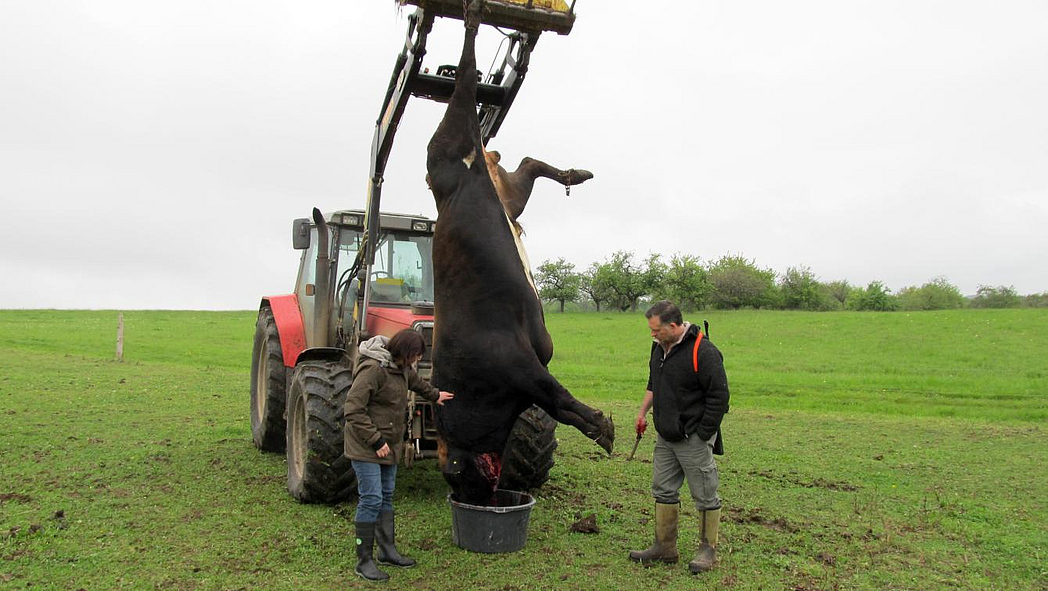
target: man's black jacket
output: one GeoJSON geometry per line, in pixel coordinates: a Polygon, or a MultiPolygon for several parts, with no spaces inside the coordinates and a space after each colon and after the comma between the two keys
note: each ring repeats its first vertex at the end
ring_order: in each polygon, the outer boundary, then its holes
{"type": "Polygon", "coordinates": [[[699,331],[697,325],[689,325],[682,342],[673,347],[664,358],[662,346],[654,341],[652,345],[647,389],[653,392],[653,406],[654,424],[657,431],[666,441],[680,441],[686,437],[697,436],[707,441],[714,433],[718,434],[713,453],[723,455],[723,447],[720,424],[724,415],[728,410],[729,394],[722,354],[704,335],[700,344],[697,359],[698,371],[694,367],[693,353],[699,331]]]}

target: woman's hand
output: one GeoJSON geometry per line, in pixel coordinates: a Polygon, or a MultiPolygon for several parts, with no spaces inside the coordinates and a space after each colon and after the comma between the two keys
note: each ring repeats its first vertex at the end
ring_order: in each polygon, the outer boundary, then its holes
{"type": "Polygon", "coordinates": [[[391,453],[391,449],[388,444],[384,444],[381,448],[376,451],[376,455],[380,458],[385,458],[391,453]]]}
{"type": "Polygon", "coordinates": [[[439,405],[443,406],[445,401],[451,400],[454,398],[454,394],[450,392],[444,391],[440,391],[438,398],[436,402],[439,405]]]}

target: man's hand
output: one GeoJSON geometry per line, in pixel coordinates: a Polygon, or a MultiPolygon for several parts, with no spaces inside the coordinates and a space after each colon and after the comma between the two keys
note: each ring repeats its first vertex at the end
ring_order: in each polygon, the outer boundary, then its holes
{"type": "Polygon", "coordinates": [[[638,436],[642,435],[645,431],[647,427],[647,423],[646,418],[644,414],[638,414],[635,424],[635,429],[638,436]]]}
{"type": "Polygon", "coordinates": [[[385,458],[391,453],[391,449],[388,444],[384,444],[381,448],[376,451],[376,455],[380,458],[385,458]]]}
{"type": "Polygon", "coordinates": [[[437,399],[436,404],[443,406],[445,401],[451,400],[454,398],[454,394],[450,392],[444,391],[440,391],[437,399]]]}

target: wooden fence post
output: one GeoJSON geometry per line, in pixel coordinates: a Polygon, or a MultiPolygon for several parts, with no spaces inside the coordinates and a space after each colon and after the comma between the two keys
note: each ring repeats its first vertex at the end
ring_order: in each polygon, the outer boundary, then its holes
{"type": "Polygon", "coordinates": [[[123,315],[119,312],[118,319],[117,337],[116,346],[116,359],[119,363],[123,361],[123,349],[124,327],[123,315]]]}

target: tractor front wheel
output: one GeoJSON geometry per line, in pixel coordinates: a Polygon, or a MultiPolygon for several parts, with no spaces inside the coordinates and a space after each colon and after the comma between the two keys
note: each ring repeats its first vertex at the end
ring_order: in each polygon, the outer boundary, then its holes
{"type": "Polygon", "coordinates": [[[286,380],[287,370],[284,364],[278,331],[272,311],[267,307],[260,310],[256,326],[253,349],[250,392],[251,400],[251,431],[255,446],[262,450],[274,452],[283,452],[285,445],[285,426],[286,380]]]}
{"type": "Polygon", "coordinates": [[[503,462],[499,487],[508,490],[523,491],[538,488],[548,480],[550,471],[554,463],[553,454],[557,447],[555,432],[557,422],[538,406],[532,406],[520,414],[512,430],[503,453],[503,462]]]}
{"type": "Polygon", "coordinates": [[[349,459],[344,456],[344,407],[348,391],[352,383],[352,370],[346,363],[320,361],[304,361],[295,369],[288,397],[287,424],[287,444],[288,490],[295,499],[305,503],[333,503],[347,499],[356,490],[356,478],[349,459]]]}

